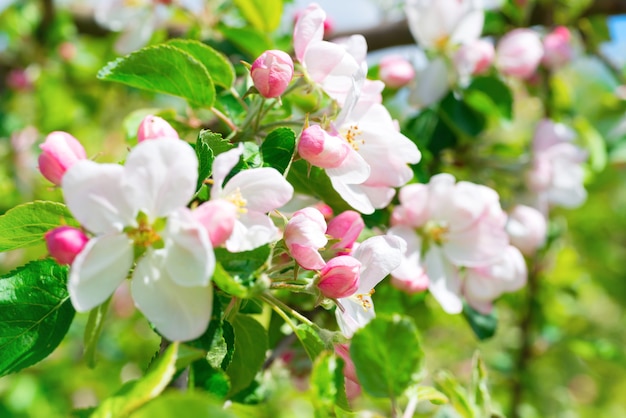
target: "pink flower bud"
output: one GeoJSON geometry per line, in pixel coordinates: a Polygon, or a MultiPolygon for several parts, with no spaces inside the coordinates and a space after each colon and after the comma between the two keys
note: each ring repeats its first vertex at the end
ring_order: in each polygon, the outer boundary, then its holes
{"type": "Polygon", "coordinates": [[[177,132],[167,121],[160,117],[152,115],[147,115],[141,122],[138,128],[137,137],[138,142],[143,142],[141,141],[163,138],[180,138],[177,132]]]}
{"type": "Polygon", "coordinates": [[[232,203],[223,199],[215,199],[204,203],[198,206],[192,213],[195,219],[204,227],[208,234],[213,247],[217,247],[225,243],[232,234],[237,216],[237,207],[232,203]]]}
{"type": "Polygon", "coordinates": [[[22,69],[12,69],[8,74],[6,78],[6,82],[7,86],[16,91],[25,91],[29,90],[33,87],[33,83],[26,70],[22,69]]]}
{"type": "Polygon", "coordinates": [[[344,298],[350,296],[355,293],[358,288],[361,264],[356,258],[346,255],[341,255],[329,260],[327,264],[320,270],[320,279],[318,286],[323,295],[329,298],[344,298]]]}
{"type": "Polygon", "coordinates": [[[82,145],[71,135],[65,132],[56,131],[49,134],[44,143],[40,145],[42,152],[38,159],[39,169],[43,176],[56,185],[60,185],[63,176],[70,167],[79,160],[86,159],[86,153],[82,145]]]}
{"type": "Polygon", "coordinates": [[[251,68],[250,72],[254,85],[262,96],[269,98],[274,98],[279,96],[285,91],[293,76],[293,62],[290,56],[285,52],[278,50],[268,50],[255,60],[251,68]]]}
{"type": "Polygon", "coordinates": [[[493,44],[483,39],[479,39],[470,43],[462,45],[456,52],[454,56],[454,62],[458,72],[462,75],[477,75],[486,72],[494,61],[495,51],[493,44]]]}
{"type": "Polygon", "coordinates": [[[71,264],[75,258],[82,250],[89,240],[83,231],[77,228],[66,226],[61,226],[47,232],[44,237],[45,237],[46,242],[49,253],[59,264],[71,264]]]}
{"type": "Polygon", "coordinates": [[[329,222],[327,227],[326,234],[340,240],[331,247],[338,250],[351,249],[354,243],[364,228],[364,222],[360,214],[357,212],[349,210],[350,211],[344,211],[329,222]]]}
{"type": "Polygon", "coordinates": [[[385,83],[385,85],[391,88],[400,88],[412,81],[415,76],[415,71],[411,63],[401,56],[397,55],[387,55],[380,61],[379,74],[380,79],[385,83]]]}
{"type": "Polygon", "coordinates": [[[524,255],[531,255],[545,243],[547,231],[547,223],[545,218],[541,212],[531,207],[523,205],[517,205],[511,212],[506,225],[506,229],[509,235],[511,244],[519,249],[524,255]]]}
{"type": "Polygon", "coordinates": [[[301,267],[306,269],[315,270],[323,268],[325,263],[318,250],[326,245],[327,239],[325,235],[326,227],[326,223],[323,214],[318,210],[312,207],[308,207],[294,213],[293,217],[289,221],[285,227],[284,236],[285,243],[291,254],[301,267]]]}
{"type": "Polygon", "coordinates": [[[574,52],[571,42],[571,34],[568,28],[560,26],[556,28],[544,38],[543,44],[545,52],[542,61],[545,66],[552,69],[555,69],[569,62],[573,57],[574,52]]]}
{"type": "Polygon", "coordinates": [[[543,56],[543,46],[538,34],[529,29],[515,29],[507,34],[499,41],[496,51],[496,65],[503,74],[518,77],[524,79],[530,78],[535,72],[543,56]]]}
{"type": "Polygon", "coordinates": [[[298,152],[300,156],[312,165],[323,168],[338,168],[351,151],[350,145],[339,136],[334,136],[329,134],[317,125],[313,125],[304,130],[301,135],[298,145],[298,152]]]}

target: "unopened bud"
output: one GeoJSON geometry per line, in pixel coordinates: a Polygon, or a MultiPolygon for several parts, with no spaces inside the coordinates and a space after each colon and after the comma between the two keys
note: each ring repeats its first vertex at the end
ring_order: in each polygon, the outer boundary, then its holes
{"type": "Polygon", "coordinates": [[[148,115],[143,119],[138,128],[137,137],[138,142],[143,142],[141,141],[163,138],[174,138],[178,140],[179,136],[177,132],[167,121],[160,117],[152,115],[148,115]]]}
{"type": "Polygon", "coordinates": [[[318,286],[323,295],[329,298],[342,298],[350,296],[355,293],[358,288],[360,274],[361,264],[356,258],[346,255],[341,255],[329,260],[326,264],[320,271],[320,279],[318,286]]]}
{"type": "Polygon", "coordinates": [[[71,264],[74,260],[76,256],[80,253],[87,243],[89,239],[81,229],[68,226],[61,226],[47,232],[44,237],[45,237],[46,242],[49,253],[59,264],[71,264]]]}
{"type": "Polygon", "coordinates": [[[294,70],[292,58],[285,52],[278,50],[268,50],[255,60],[251,68],[250,73],[252,79],[255,86],[261,95],[267,98],[274,98],[280,96],[285,91],[292,79],[294,70]]]}
{"type": "Polygon", "coordinates": [[[349,144],[340,137],[331,135],[325,131],[318,125],[313,125],[304,130],[298,143],[298,152],[300,156],[312,165],[323,168],[336,168],[340,166],[346,158],[351,150],[349,144]]]}
{"type": "Polygon", "coordinates": [[[391,88],[400,88],[412,81],[415,76],[415,71],[410,62],[401,56],[397,55],[390,55],[385,57],[380,61],[379,72],[379,77],[385,84],[387,86],[391,88]]]}
{"type": "Polygon", "coordinates": [[[351,210],[343,212],[330,221],[326,230],[326,234],[341,241],[334,244],[332,248],[335,249],[351,249],[354,243],[364,228],[365,224],[360,214],[351,210]]]}
{"type": "Polygon", "coordinates": [[[493,44],[483,39],[479,39],[467,44],[462,45],[456,52],[454,56],[454,62],[458,72],[463,75],[476,75],[481,74],[487,71],[493,62],[495,54],[495,50],[493,44]]]}
{"type": "Polygon", "coordinates": [[[573,59],[574,51],[571,42],[571,34],[568,28],[560,26],[556,28],[544,38],[543,43],[545,53],[542,61],[545,66],[551,69],[555,69],[567,63],[573,59]]]}
{"type": "Polygon", "coordinates": [[[499,41],[496,51],[496,65],[503,74],[520,78],[527,79],[533,76],[543,56],[543,46],[538,34],[529,29],[515,29],[507,34],[499,41]]]}
{"type": "Polygon", "coordinates": [[[235,222],[237,218],[237,206],[230,202],[222,199],[217,199],[206,202],[202,204],[192,211],[194,218],[204,227],[208,234],[213,247],[219,246],[226,242],[233,232],[235,222]]]}
{"type": "Polygon", "coordinates": [[[55,131],[48,135],[44,143],[40,145],[42,152],[38,159],[39,169],[44,177],[56,185],[60,185],[63,176],[70,167],[79,160],[86,159],[86,154],[85,150],[78,140],[68,133],[60,131],[55,131]]]}

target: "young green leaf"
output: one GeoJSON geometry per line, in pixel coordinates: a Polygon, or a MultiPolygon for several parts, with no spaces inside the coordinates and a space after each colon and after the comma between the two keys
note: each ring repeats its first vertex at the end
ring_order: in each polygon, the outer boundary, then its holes
{"type": "Polygon", "coordinates": [[[205,180],[211,175],[212,171],[212,166],[214,159],[214,154],[212,150],[208,144],[199,138],[196,143],[195,147],[195,151],[198,158],[199,163],[198,170],[198,179],[196,187],[196,192],[200,189],[205,180]]]}
{"type": "Polygon", "coordinates": [[[234,2],[246,20],[255,28],[265,33],[274,32],[280,23],[282,12],[283,0],[234,0],[234,2]]]}
{"type": "Polygon", "coordinates": [[[105,302],[91,310],[89,316],[84,335],[84,346],[83,355],[88,366],[91,368],[95,367],[96,361],[96,346],[102,330],[110,302],[112,298],[108,298],[105,302]]]}
{"type": "Polygon", "coordinates": [[[275,168],[282,174],[284,173],[292,160],[295,148],[296,137],[294,131],[288,128],[283,127],[274,130],[268,134],[261,146],[261,152],[263,157],[264,165],[275,168]]]}
{"type": "Polygon", "coordinates": [[[200,143],[206,144],[211,150],[214,156],[216,156],[233,148],[235,146],[230,143],[227,139],[223,138],[221,134],[213,132],[209,130],[202,130],[199,135],[197,140],[197,144],[200,143]]]}
{"type": "Polygon", "coordinates": [[[259,322],[247,315],[237,314],[232,322],[235,339],[234,353],[229,366],[226,371],[231,380],[231,388],[230,393],[234,394],[246,388],[253,380],[256,374],[261,368],[264,362],[266,351],[268,346],[267,337],[267,332],[259,322]]]}
{"type": "Polygon", "coordinates": [[[473,108],[479,111],[487,116],[495,114],[500,117],[509,120],[513,117],[513,96],[509,88],[503,81],[496,77],[489,76],[475,78],[465,91],[465,101],[473,108]]]}
{"type": "Polygon", "coordinates": [[[48,356],[59,344],[67,332],[75,314],[67,290],[67,267],[59,265],[51,259],[45,259],[32,262],[0,278],[0,350],[0,376],[15,372],[34,364],[48,356]]]}
{"type": "Polygon", "coordinates": [[[477,416],[470,402],[466,391],[449,372],[443,371],[438,372],[434,378],[437,388],[446,395],[456,412],[463,418],[473,418],[477,416]]]}
{"type": "Polygon", "coordinates": [[[484,314],[477,311],[467,304],[464,304],[463,315],[470,325],[475,334],[479,340],[484,340],[492,337],[497,330],[498,318],[495,308],[488,314],[484,314]]]}
{"type": "Polygon", "coordinates": [[[134,87],[154,92],[165,93],[184,98],[189,101],[192,105],[209,108],[213,105],[215,98],[215,89],[213,81],[205,66],[189,53],[174,46],[166,44],[162,44],[144,48],[109,63],[98,72],[97,77],[103,80],[118,82],[134,87]]]}
{"type": "Polygon", "coordinates": [[[342,359],[327,351],[322,353],[314,362],[310,380],[315,395],[316,409],[321,412],[325,412],[328,416],[332,416],[336,404],[345,410],[350,410],[345,391],[345,380],[343,372],[344,363],[342,359]]]}
{"type": "Polygon", "coordinates": [[[145,376],[138,380],[132,381],[127,383],[112,396],[106,399],[101,403],[92,416],[92,418],[125,417],[137,410],[156,397],[165,389],[173,377],[176,371],[176,362],[178,357],[179,347],[179,343],[174,341],[151,366],[145,376]]]}
{"type": "Polygon", "coordinates": [[[396,315],[392,317],[379,316],[375,318],[353,336],[350,348],[350,354],[355,366],[358,378],[364,390],[374,397],[398,397],[411,384],[417,380],[422,369],[423,361],[423,354],[420,338],[416,326],[410,318],[396,315]]]}
{"type": "Polygon", "coordinates": [[[212,398],[204,394],[193,392],[168,392],[150,402],[132,414],[129,418],[160,418],[183,417],[206,418],[234,418],[235,416],[223,408],[223,402],[212,398]]]}
{"type": "Polygon", "coordinates": [[[0,217],[0,252],[31,246],[43,242],[44,234],[48,231],[62,225],[76,226],[80,226],[75,220],[65,205],[56,202],[40,201],[35,201],[14,207],[0,217]]]}
{"type": "Polygon", "coordinates": [[[317,358],[319,354],[323,351],[325,347],[323,342],[314,328],[307,324],[300,324],[295,328],[295,333],[298,338],[302,344],[312,362],[317,358]]]}
{"type": "Polygon", "coordinates": [[[351,209],[351,208],[332,187],[330,180],[323,169],[316,167],[312,167],[303,159],[293,162],[288,174],[287,178],[297,192],[316,197],[328,204],[336,213],[351,209]]]}
{"type": "Polygon", "coordinates": [[[188,53],[205,66],[214,83],[228,89],[233,85],[235,77],[235,71],[233,66],[226,56],[209,46],[201,42],[195,40],[178,38],[170,40],[167,44],[174,46],[188,53]]]}

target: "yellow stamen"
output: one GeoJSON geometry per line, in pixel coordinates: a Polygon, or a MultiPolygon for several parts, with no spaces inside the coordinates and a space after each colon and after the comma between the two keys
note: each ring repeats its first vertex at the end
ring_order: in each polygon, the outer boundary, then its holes
{"type": "Polygon", "coordinates": [[[235,205],[240,213],[246,213],[247,211],[246,207],[247,203],[247,201],[242,195],[239,188],[238,188],[232,193],[226,197],[226,199],[235,205]]]}
{"type": "Polygon", "coordinates": [[[357,125],[351,125],[343,135],[347,142],[352,146],[354,150],[358,150],[360,145],[364,145],[364,140],[362,139],[359,140],[358,138],[362,133],[362,132],[357,125]]]}

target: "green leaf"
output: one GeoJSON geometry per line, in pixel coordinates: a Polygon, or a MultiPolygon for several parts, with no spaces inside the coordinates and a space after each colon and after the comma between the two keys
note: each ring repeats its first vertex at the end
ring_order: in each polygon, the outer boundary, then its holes
{"type": "Polygon", "coordinates": [[[140,379],[126,383],[118,392],[111,397],[104,400],[91,417],[94,418],[126,417],[143,406],[151,400],[157,397],[167,386],[173,377],[176,371],[176,362],[178,357],[179,347],[179,343],[174,341],[152,365],[144,377],[140,379]]]}
{"type": "Polygon", "coordinates": [[[601,172],[606,166],[608,158],[607,150],[605,140],[598,130],[591,124],[589,120],[583,117],[577,117],[574,121],[574,127],[578,133],[585,149],[589,152],[589,162],[593,171],[597,172],[601,172]]]}
{"type": "Polygon", "coordinates": [[[264,165],[275,168],[282,174],[283,174],[291,162],[295,150],[296,136],[293,130],[283,127],[270,132],[261,146],[261,152],[263,157],[264,165]]]}
{"type": "Polygon", "coordinates": [[[412,383],[418,379],[423,366],[423,354],[419,335],[416,326],[410,318],[396,315],[392,317],[379,316],[375,318],[353,336],[350,351],[351,357],[355,365],[358,378],[364,390],[374,397],[398,397],[412,383]]]}
{"type": "Polygon", "coordinates": [[[432,387],[428,386],[420,386],[416,388],[416,394],[419,401],[427,400],[434,404],[441,405],[449,402],[448,398],[442,393],[436,389],[432,387]]]}
{"type": "Polygon", "coordinates": [[[298,338],[302,344],[310,359],[314,361],[325,348],[325,346],[323,342],[314,328],[307,324],[300,324],[295,328],[295,333],[298,338]]]}
{"type": "Polygon", "coordinates": [[[264,245],[253,250],[242,252],[232,253],[223,248],[216,248],[215,253],[216,257],[220,262],[226,272],[235,278],[235,280],[245,285],[247,281],[251,280],[258,269],[265,265],[270,255],[271,251],[269,245],[264,245]]]}
{"type": "Polygon", "coordinates": [[[223,407],[223,401],[216,400],[205,394],[194,392],[187,392],[183,393],[175,391],[170,391],[150,402],[132,414],[130,418],[161,418],[182,417],[205,418],[233,418],[236,417],[223,407]]]}
{"type": "Polygon", "coordinates": [[[293,162],[288,174],[287,178],[297,192],[309,195],[323,201],[331,207],[336,214],[352,208],[339,196],[332,186],[330,180],[323,169],[316,167],[312,167],[304,160],[298,160],[293,162]]]}
{"type": "Polygon", "coordinates": [[[497,329],[498,319],[495,307],[490,314],[483,314],[475,310],[467,304],[464,304],[463,313],[466,320],[467,320],[478,339],[483,340],[490,338],[494,335],[497,329]]]}
{"type": "MultiPolygon", "coordinates": [[[[486,122],[485,116],[477,112],[462,101],[457,99],[452,91],[443,99],[440,105],[438,114],[443,121],[457,136],[460,135],[470,139],[476,137],[485,128],[486,122]]],[[[435,140],[438,138],[435,135],[435,140]]]]}
{"type": "Polygon", "coordinates": [[[214,157],[235,147],[227,139],[223,138],[221,134],[213,132],[209,130],[202,130],[199,135],[196,143],[202,143],[207,145],[212,150],[214,157]]]}
{"type": "Polygon", "coordinates": [[[266,33],[250,27],[240,28],[230,27],[223,25],[218,25],[217,29],[231,42],[245,53],[249,55],[250,58],[255,59],[267,50],[275,48],[273,44],[266,33]]]}
{"type": "Polygon", "coordinates": [[[205,180],[211,175],[212,171],[212,166],[214,159],[214,154],[209,145],[205,142],[198,138],[195,147],[195,151],[198,158],[199,165],[198,168],[198,178],[196,187],[196,191],[200,190],[205,180]]]}
{"type": "Polygon", "coordinates": [[[266,33],[273,32],[279,26],[282,14],[283,2],[282,0],[234,0],[235,5],[237,6],[244,17],[252,26],[261,31],[266,33]]]}
{"type": "Polygon", "coordinates": [[[246,388],[253,380],[256,374],[261,368],[265,360],[265,356],[268,345],[267,338],[267,332],[259,322],[252,318],[242,314],[237,314],[232,322],[233,330],[234,328],[235,343],[233,356],[229,366],[226,371],[231,380],[231,388],[230,393],[234,394],[246,388]]]}
{"type": "Polygon", "coordinates": [[[47,357],[59,344],[67,332],[75,314],[67,290],[67,267],[59,265],[51,259],[45,259],[32,262],[0,277],[0,349],[0,376],[15,372],[32,365],[47,357]]]}
{"type": "Polygon", "coordinates": [[[310,381],[315,394],[316,408],[317,412],[326,412],[325,416],[332,416],[335,405],[339,406],[345,410],[350,410],[345,391],[345,380],[343,370],[344,364],[343,360],[334,355],[330,352],[326,351],[319,356],[314,362],[311,374],[310,381]]]}
{"type": "Polygon", "coordinates": [[[203,350],[196,348],[186,344],[179,344],[179,351],[177,355],[175,366],[176,370],[181,370],[185,368],[191,364],[195,361],[201,359],[206,358],[207,353],[203,350]]]}
{"type": "Polygon", "coordinates": [[[43,242],[44,238],[44,234],[50,230],[63,225],[76,226],[80,226],[75,220],[65,205],[56,202],[40,201],[35,201],[14,207],[0,217],[0,252],[31,246],[43,242]]]}
{"type": "Polygon", "coordinates": [[[237,275],[237,279],[229,274],[219,262],[216,265],[213,277],[213,280],[218,287],[225,292],[232,296],[241,298],[245,298],[249,297],[248,293],[248,288],[239,281],[237,275]]]}
{"type": "Polygon", "coordinates": [[[96,361],[95,357],[97,344],[99,338],[102,330],[110,302],[112,298],[110,296],[105,302],[90,311],[84,335],[84,346],[83,355],[89,368],[95,367],[96,361]]]}
{"type": "Polygon", "coordinates": [[[215,88],[212,79],[205,66],[190,54],[171,45],[163,44],[144,48],[109,63],[98,72],[97,77],[103,80],[118,82],[134,87],[150,91],[169,94],[187,99],[193,105],[210,108],[213,104],[215,99],[215,88]]]}
{"type": "Polygon", "coordinates": [[[436,374],[434,378],[437,388],[446,395],[456,412],[465,418],[472,418],[476,417],[473,409],[465,390],[449,372],[441,371],[436,374]]]}
{"type": "Polygon", "coordinates": [[[220,52],[205,44],[195,40],[178,38],[170,40],[167,44],[173,46],[186,52],[192,56],[198,61],[205,66],[208,73],[211,77],[214,83],[228,89],[233,85],[235,78],[235,71],[233,66],[226,56],[220,52]]]}
{"type": "Polygon", "coordinates": [[[496,77],[490,76],[478,77],[473,80],[464,93],[464,99],[466,103],[476,110],[487,116],[492,115],[496,115],[511,121],[513,114],[513,95],[509,88],[503,81],[496,77]]]}
{"type": "Polygon", "coordinates": [[[473,404],[481,411],[483,416],[489,416],[491,412],[491,398],[489,392],[487,370],[485,365],[480,356],[478,350],[474,354],[472,361],[472,378],[471,385],[472,383],[471,397],[473,404]]]}

